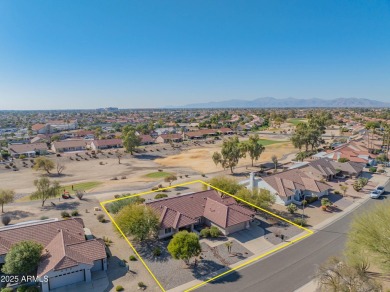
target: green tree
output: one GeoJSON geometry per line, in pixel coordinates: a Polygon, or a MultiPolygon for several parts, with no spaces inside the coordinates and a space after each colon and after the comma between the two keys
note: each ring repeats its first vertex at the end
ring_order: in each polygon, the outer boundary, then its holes
{"type": "Polygon", "coordinates": [[[50,174],[51,172],[55,167],[55,163],[51,160],[45,157],[39,157],[35,159],[35,161],[33,169],[38,171],[42,170],[47,172],[47,174],[50,174]]]}
{"type": "Polygon", "coordinates": [[[251,135],[248,140],[249,141],[242,142],[244,150],[244,151],[248,153],[251,159],[251,164],[253,167],[254,163],[254,159],[255,160],[257,161],[265,149],[265,147],[260,143],[260,139],[258,134],[254,134],[256,135],[251,135]]]}
{"type": "MultiPolygon", "coordinates": [[[[221,190],[226,192],[229,194],[234,195],[240,190],[244,188],[245,187],[241,185],[234,179],[229,177],[223,176],[218,176],[209,180],[208,183],[214,187],[221,190]]],[[[207,185],[203,185],[203,189],[207,189],[207,185]]]]}
{"type": "Polygon", "coordinates": [[[37,190],[33,193],[31,194],[30,199],[35,200],[33,199],[38,199],[42,201],[42,206],[44,206],[44,204],[47,199],[56,197],[59,194],[61,186],[60,186],[58,181],[55,181],[51,182],[48,178],[44,177],[33,181],[37,190]]]}
{"type": "Polygon", "coordinates": [[[238,164],[239,160],[243,155],[242,150],[238,137],[231,137],[229,138],[224,140],[222,146],[221,152],[220,159],[219,161],[214,160],[214,155],[216,156],[215,152],[213,156],[214,163],[219,164],[217,163],[221,163],[222,167],[225,168],[230,168],[232,174],[233,172],[233,168],[238,164]]]}
{"type": "Polygon", "coordinates": [[[321,291],[348,292],[381,292],[382,288],[380,284],[371,279],[365,274],[360,272],[360,270],[346,263],[335,257],[332,257],[325,263],[319,267],[316,273],[315,278],[317,281],[321,290],[321,291]]]}
{"type": "Polygon", "coordinates": [[[346,185],[341,185],[340,188],[342,192],[344,197],[346,196],[346,193],[348,189],[348,186],[346,185]]]}
{"type": "Polygon", "coordinates": [[[3,208],[4,204],[8,204],[14,201],[15,192],[12,190],[4,189],[0,189],[0,199],[1,209],[2,213],[4,213],[3,208]]]}
{"type": "Polygon", "coordinates": [[[377,204],[373,207],[362,214],[355,217],[352,223],[351,228],[348,234],[347,245],[347,258],[350,259],[352,254],[359,254],[367,257],[380,267],[384,272],[388,273],[390,270],[390,230],[389,226],[390,218],[390,202],[384,202],[381,204],[377,204]]]}
{"type": "Polygon", "coordinates": [[[186,231],[180,231],[173,236],[167,247],[169,252],[174,259],[180,259],[184,261],[188,265],[192,257],[198,256],[201,252],[201,246],[199,241],[199,237],[194,233],[186,231]]]}
{"type": "Polygon", "coordinates": [[[272,194],[267,190],[263,189],[259,189],[249,190],[245,188],[242,188],[237,192],[236,197],[237,197],[241,199],[258,207],[265,209],[269,209],[275,202],[275,196],[272,194]]]}
{"type": "Polygon", "coordinates": [[[218,152],[214,152],[212,156],[212,159],[216,166],[222,161],[222,155],[218,152]]]}
{"type": "Polygon", "coordinates": [[[1,271],[6,274],[30,274],[34,273],[38,265],[43,247],[42,245],[33,241],[22,241],[13,245],[12,245],[5,258],[5,263],[1,271]]]}
{"type": "Polygon", "coordinates": [[[126,152],[130,152],[131,156],[132,155],[134,151],[141,143],[141,139],[140,137],[136,135],[136,132],[134,128],[128,125],[124,127],[122,131],[122,138],[124,147],[126,150],[126,152]]]}
{"type": "Polygon", "coordinates": [[[131,204],[124,207],[119,211],[115,217],[115,221],[119,227],[123,232],[127,236],[133,235],[136,240],[143,241],[149,238],[154,237],[159,228],[159,218],[155,211],[151,207],[141,204],[131,204]]]}
{"type": "Polygon", "coordinates": [[[165,183],[166,182],[168,182],[171,187],[172,182],[177,180],[177,177],[174,175],[170,175],[164,178],[165,183]]]}

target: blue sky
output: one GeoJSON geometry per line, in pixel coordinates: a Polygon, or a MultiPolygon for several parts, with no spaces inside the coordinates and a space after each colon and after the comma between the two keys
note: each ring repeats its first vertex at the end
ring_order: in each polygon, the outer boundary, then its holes
{"type": "Polygon", "coordinates": [[[32,109],[89,108],[116,106],[124,108],[153,107],[232,99],[251,99],[267,96],[278,98],[318,98],[357,97],[390,101],[390,1],[330,0],[317,1],[277,0],[216,1],[210,0],[147,1],[113,0],[100,1],[42,0],[1,0],[0,8],[0,109],[32,109]]]}

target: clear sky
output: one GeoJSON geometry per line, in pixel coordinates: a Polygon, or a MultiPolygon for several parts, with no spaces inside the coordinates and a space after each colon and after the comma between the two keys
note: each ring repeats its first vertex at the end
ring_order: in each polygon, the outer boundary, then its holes
{"type": "Polygon", "coordinates": [[[38,109],[91,108],[113,106],[124,108],[153,107],[232,99],[251,99],[267,96],[278,98],[318,98],[357,97],[390,101],[390,1],[344,0],[235,0],[160,0],[156,1],[142,0],[90,0],[0,0],[0,109],[38,109]]]}

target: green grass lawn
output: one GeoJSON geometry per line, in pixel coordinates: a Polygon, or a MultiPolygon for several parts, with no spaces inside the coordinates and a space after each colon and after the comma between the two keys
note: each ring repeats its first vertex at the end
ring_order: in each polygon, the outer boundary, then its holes
{"type": "Polygon", "coordinates": [[[296,126],[298,124],[301,122],[307,123],[305,122],[307,122],[306,119],[298,118],[291,118],[293,119],[288,119],[287,122],[291,123],[296,126]]]}
{"type": "Polygon", "coordinates": [[[164,178],[171,175],[172,174],[167,172],[161,171],[163,172],[154,172],[144,175],[149,178],[154,178],[158,179],[160,178],[164,178]]]}
{"type": "Polygon", "coordinates": [[[273,140],[263,139],[259,139],[259,143],[263,145],[264,146],[266,146],[279,143],[284,143],[289,141],[281,141],[273,140]]]}
{"type": "MultiPolygon", "coordinates": [[[[64,190],[70,194],[74,194],[74,191],[80,189],[78,190],[82,190],[87,191],[96,187],[102,184],[102,182],[92,181],[88,182],[85,182],[73,184],[73,188],[74,190],[72,192],[72,185],[61,185],[60,191],[57,197],[63,194],[64,190]]],[[[30,196],[26,196],[21,198],[16,202],[23,202],[30,201],[30,196]]]]}
{"type": "Polygon", "coordinates": [[[61,194],[62,194],[64,189],[71,194],[74,194],[74,190],[82,190],[87,191],[96,187],[102,184],[101,182],[93,181],[88,181],[90,182],[85,182],[74,184],[73,185],[73,192],[72,189],[72,185],[68,185],[62,186],[61,190],[61,194]]]}

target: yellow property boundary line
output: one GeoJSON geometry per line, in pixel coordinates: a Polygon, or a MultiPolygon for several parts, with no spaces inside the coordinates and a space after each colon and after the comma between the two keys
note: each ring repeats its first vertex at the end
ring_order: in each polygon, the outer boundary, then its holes
{"type": "Polygon", "coordinates": [[[100,203],[101,206],[128,244],[137,256],[163,292],[167,292],[150,269],[132,244],[127,237],[119,227],[111,215],[106,208],[105,205],[109,203],[125,199],[132,197],[135,197],[166,190],[178,187],[196,183],[200,183],[214,189],[235,199],[253,207],[275,217],[299,228],[307,232],[307,233],[272,250],[258,256],[246,262],[228,270],[222,273],[192,287],[184,291],[185,292],[192,291],[199,288],[204,285],[228,274],[252,263],[277,251],[282,249],[287,246],[292,244],[305,238],[311,236],[314,232],[293,222],[282,217],[267,210],[250,203],[242,199],[230,194],[207,183],[201,180],[196,180],[184,183],[151,191],[143,192],[141,193],[106,201],[100,203]]]}

